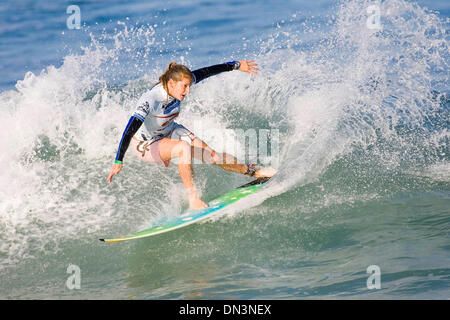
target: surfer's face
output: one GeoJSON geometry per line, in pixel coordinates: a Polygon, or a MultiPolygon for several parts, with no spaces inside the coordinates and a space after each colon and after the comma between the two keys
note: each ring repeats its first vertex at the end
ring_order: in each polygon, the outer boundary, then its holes
{"type": "Polygon", "coordinates": [[[190,93],[190,91],[191,79],[184,77],[181,81],[176,81],[172,79],[169,80],[168,83],[169,94],[173,97],[181,101],[183,101],[186,95],[190,93]]]}

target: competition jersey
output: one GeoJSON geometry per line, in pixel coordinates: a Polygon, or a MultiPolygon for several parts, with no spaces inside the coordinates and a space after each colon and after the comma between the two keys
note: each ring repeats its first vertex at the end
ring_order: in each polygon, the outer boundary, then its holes
{"type": "Polygon", "coordinates": [[[142,95],[137,104],[138,106],[135,111],[133,116],[137,118],[143,122],[143,124],[138,131],[136,135],[139,140],[149,140],[155,137],[166,136],[173,130],[171,130],[175,123],[173,120],[179,115],[181,101],[175,98],[169,96],[169,100],[167,100],[168,95],[160,82],[142,95]]]}
{"type": "MultiPolygon", "coordinates": [[[[170,96],[168,101],[167,99],[168,95],[161,83],[159,83],[144,93],[138,101],[137,106],[124,131],[117,153],[115,160],[121,163],[132,138],[135,134],[139,140],[155,140],[169,135],[170,133],[177,124],[173,120],[179,115],[181,101],[170,96]]],[[[239,62],[233,61],[196,70],[192,72],[193,78],[193,84],[197,83],[213,75],[232,70],[239,67],[239,62]]]]}

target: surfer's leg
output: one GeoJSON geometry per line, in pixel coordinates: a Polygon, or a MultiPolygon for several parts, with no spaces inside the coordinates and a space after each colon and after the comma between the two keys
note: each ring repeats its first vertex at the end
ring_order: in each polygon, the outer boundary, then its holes
{"type": "Polygon", "coordinates": [[[238,162],[237,158],[227,153],[217,153],[212,149],[203,141],[197,137],[189,130],[182,125],[177,123],[176,122],[174,128],[171,134],[171,138],[174,140],[180,140],[185,141],[192,146],[191,151],[191,156],[194,158],[206,163],[218,166],[225,170],[246,175],[252,176],[256,178],[263,177],[270,177],[277,171],[271,168],[266,168],[258,169],[253,166],[246,165],[238,162]]]}
{"type": "Polygon", "coordinates": [[[193,177],[194,175],[192,167],[192,159],[191,148],[190,144],[185,141],[179,140],[175,140],[168,138],[163,138],[160,143],[159,148],[160,157],[164,161],[170,160],[174,158],[178,158],[178,168],[181,179],[185,187],[188,192],[189,198],[190,209],[198,209],[207,207],[207,204],[202,201],[198,196],[193,183],[193,177]]]}
{"type": "Polygon", "coordinates": [[[204,141],[196,137],[192,140],[192,154],[194,158],[200,160],[204,163],[215,165],[220,167],[225,170],[243,174],[247,171],[247,166],[243,164],[240,164],[236,158],[226,153],[218,153],[207,145],[204,141]]]}
{"type": "Polygon", "coordinates": [[[247,165],[238,163],[236,158],[226,153],[217,153],[212,149],[203,141],[197,137],[189,130],[182,125],[177,123],[176,122],[174,128],[171,134],[171,138],[175,140],[182,140],[187,142],[191,144],[191,153],[192,157],[201,161],[204,163],[220,166],[225,170],[238,173],[245,174],[248,169],[247,165]]]}
{"type": "Polygon", "coordinates": [[[262,177],[270,177],[277,171],[271,168],[256,169],[253,171],[245,164],[239,163],[236,157],[226,153],[217,153],[212,149],[203,141],[196,136],[192,142],[192,149],[191,153],[195,158],[204,162],[210,164],[218,166],[227,171],[243,174],[251,175],[257,178],[262,177]]]}

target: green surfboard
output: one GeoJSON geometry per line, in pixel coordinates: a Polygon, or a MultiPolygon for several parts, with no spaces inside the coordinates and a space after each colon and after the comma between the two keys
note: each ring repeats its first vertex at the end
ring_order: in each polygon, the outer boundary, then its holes
{"type": "Polygon", "coordinates": [[[100,241],[111,243],[124,241],[148,237],[175,230],[201,221],[211,217],[211,216],[220,212],[224,207],[228,206],[249,195],[253,194],[259,190],[270,178],[260,178],[234,189],[227,193],[209,202],[207,208],[196,210],[188,210],[181,214],[180,216],[174,217],[160,221],[149,229],[141,231],[131,235],[122,237],[107,239],[100,239],[100,241]]]}

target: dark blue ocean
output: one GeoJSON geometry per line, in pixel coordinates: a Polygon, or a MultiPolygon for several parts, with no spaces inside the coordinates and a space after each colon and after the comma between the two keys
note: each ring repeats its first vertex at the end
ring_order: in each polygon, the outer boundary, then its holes
{"type": "MultiPolygon", "coordinates": [[[[450,1],[354,0],[217,1],[201,0],[171,1],[19,1],[0,1],[0,158],[0,299],[449,299],[450,293],[450,115],[449,47],[450,1]],[[257,161],[277,167],[278,172],[256,196],[241,201],[238,207],[210,221],[149,238],[114,244],[101,243],[98,238],[123,236],[148,228],[157,220],[179,215],[188,205],[176,164],[164,167],[139,161],[130,151],[125,156],[125,167],[110,186],[106,181],[124,128],[141,94],[151,86],[172,60],[194,69],[233,60],[255,60],[261,71],[255,76],[236,71],[214,76],[193,87],[177,120],[197,134],[213,148],[235,154],[244,162],[252,152],[245,142],[230,152],[225,141],[232,141],[240,131],[271,132],[273,147],[257,161]]],[[[194,164],[195,183],[204,200],[210,200],[252,179],[203,164],[194,164]]]]}

